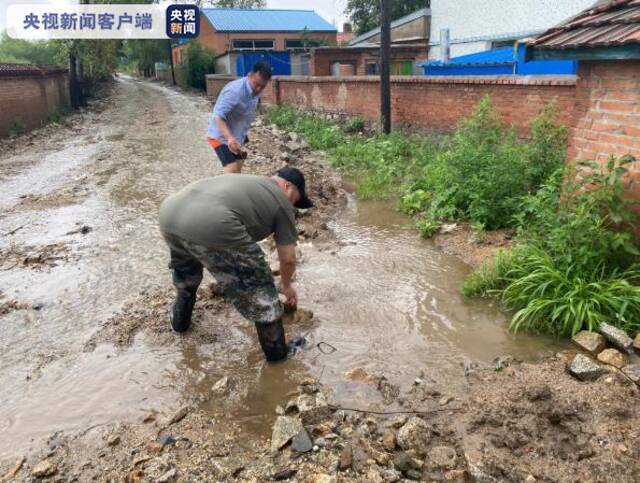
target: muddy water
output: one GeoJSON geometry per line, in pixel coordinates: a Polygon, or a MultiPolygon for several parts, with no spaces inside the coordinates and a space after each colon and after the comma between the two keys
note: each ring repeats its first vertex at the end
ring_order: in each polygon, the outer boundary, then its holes
{"type": "Polygon", "coordinates": [[[169,413],[184,403],[200,405],[221,421],[234,416],[249,432],[267,435],[275,406],[283,401],[299,377],[307,371],[336,386],[336,401],[362,407],[382,407],[382,402],[368,386],[348,380],[343,373],[357,366],[406,386],[419,374],[426,380],[445,383],[452,391],[464,389],[463,366],[466,360],[487,363],[505,353],[528,361],[558,348],[554,340],[524,335],[514,336],[505,331],[506,315],[488,301],[463,299],[458,290],[468,267],[419,238],[407,218],[381,203],[351,203],[332,224],[342,247],[323,251],[303,244],[298,276],[301,304],[317,315],[311,324],[290,327],[290,332],[308,333],[310,346],[294,360],[278,366],[265,366],[251,326],[231,310],[198,322],[215,327],[216,339],[208,344],[177,336],[162,344],[142,332],[128,349],[118,350],[107,344],[85,353],[82,346],[108,317],[130,302],[144,303],[146,293],[169,284],[165,248],[156,229],[157,204],[167,195],[192,180],[219,172],[203,139],[210,107],[204,99],[124,78],[119,81],[111,106],[45,145],[28,146],[0,160],[0,165],[23,167],[0,181],[0,233],[17,232],[1,238],[0,247],[65,242],[73,256],[47,269],[35,270],[17,266],[0,273],[0,289],[7,297],[38,304],[42,309],[16,311],[0,318],[3,328],[0,335],[0,460],[38,447],[55,431],[79,431],[120,420],[135,420],[148,411],[169,413]],[[210,388],[222,375],[235,375],[230,397],[213,396],[210,388]],[[21,205],[21,198],[32,194],[55,203],[21,205]],[[323,354],[315,345],[322,342],[336,348],[332,354],[323,354]],[[87,234],[69,234],[85,223],[93,229],[87,234]]]}

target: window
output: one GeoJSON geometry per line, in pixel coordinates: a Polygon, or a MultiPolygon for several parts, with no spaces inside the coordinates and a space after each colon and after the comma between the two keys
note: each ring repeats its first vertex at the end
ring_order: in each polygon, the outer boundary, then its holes
{"type": "Polygon", "coordinates": [[[306,48],[302,39],[285,39],[285,49],[293,49],[306,48]]]}
{"type": "Polygon", "coordinates": [[[368,62],[366,63],[365,74],[368,75],[379,75],[380,72],[378,63],[368,62]]]}
{"type": "Polygon", "coordinates": [[[247,40],[233,40],[232,43],[233,49],[240,50],[274,50],[274,40],[255,40],[249,39],[247,40]]]}

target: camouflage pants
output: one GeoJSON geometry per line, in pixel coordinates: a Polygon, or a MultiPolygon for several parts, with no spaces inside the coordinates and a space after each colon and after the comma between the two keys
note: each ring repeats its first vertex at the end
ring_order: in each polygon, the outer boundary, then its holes
{"type": "Polygon", "coordinates": [[[265,323],[274,322],[282,317],[283,307],[279,300],[272,273],[259,246],[254,243],[247,247],[229,248],[212,248],[193,243],[171,234],[163,233],[165,240],[169,246],[171,259],[169,266],[171,270],[175,287],[195,293],[202,280],[204,266],[223,287],[225,298],[230,300],[243,317],[252,322],[265,323]]]}

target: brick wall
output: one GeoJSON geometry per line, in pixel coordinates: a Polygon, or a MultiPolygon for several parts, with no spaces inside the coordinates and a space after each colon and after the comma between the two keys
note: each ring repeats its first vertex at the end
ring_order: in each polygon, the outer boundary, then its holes
{"type": "Polygon", "coordinates": [[[627,61],[605,61],[581,62],[577,88],[576,121],[570,145],[570,158],[605,161],[611,153],[616,156],[632,154],[640,160],[640,60],[629,60],[627,61]]]}
{"type": "MultiPolygon", "coordinates": [[[[555,101],[558,106],[559,122],[571,125],[575,101],[575,78],[555,77],[522,78],[506,77],[451,77],[392,77],[392,118],[394,123],[418,128],[433,132],[450,132],[461,119],[469,115],[482,97],[487,94],[491,95],[496,108],[506,122],[515,126],[521,134],[525,132],[530,119],[538,114],[547,101],[555,101]]],[[[380,86],[378,76],[344,78],[279,77],[278,95],[281,103],[319,111],[342,112],[374,121],[378,121],[380,114],[380,86]]]]}
{"type": "Polygon", "coordinates": [[[66,73],[56,73],[58,74],[43,75],[39,74],[14,76],[0,75],[0,137],[8,135],[13,124],[17,119],[26,125],[27,130],[42,126],[52,113],[66,110],[69,106],[69,94],[68,77],[66,73]]]}

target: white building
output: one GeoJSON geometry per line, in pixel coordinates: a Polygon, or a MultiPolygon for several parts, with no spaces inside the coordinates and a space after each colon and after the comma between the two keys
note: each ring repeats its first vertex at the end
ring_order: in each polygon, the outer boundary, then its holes
{"type": "Polygon", "coordinates": [[[429,59],[440,60],[440,35],[441,29],[449,28],[450,46],[450,56],[454,57],[512,44],[515,40],[535,36],[579,13],[597,2],[596,0],[431,0],[431,24],[429,42],[429,59]]]}

